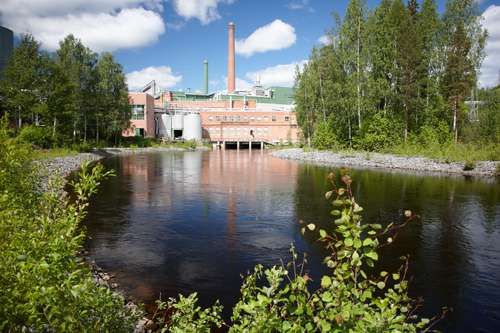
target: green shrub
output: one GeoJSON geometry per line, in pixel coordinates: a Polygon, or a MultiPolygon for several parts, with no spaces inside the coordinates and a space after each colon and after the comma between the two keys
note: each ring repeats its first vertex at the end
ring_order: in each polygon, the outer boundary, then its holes
{"type": "Polygon", "coordinates": [[[439,122],[436,126],[425,125],[420,128],[420,131],[417,137],[417,142],[422,145],[425,146],[438,145],[442,144],[451,143],[452,139],[452,135],[449,131],[447,124],[443,122],[439,122]]]}
{"type": "Polygon", "coordinates": [[[354,138],[354,144],[356,149],[372,151],[383,151],[399,143],[400,141],[399,135],[400,127],[398,122],[393,119],[390,119],[380,114],[376,114],[370,119],[366,121],[360,134],[354,138]]]}
{"type": "MultiPolygon", "coordinates": [[[[292,245],[291,251],[292,259],[288,265],[281,265],[268,268],[258,265],[254,268],[253,272],[245,277],[241,290],[241,297],[233,309],[230,323],[226,324],[230,332],[421,332],[432,326],[431,320],[418,318],[413,312],[420,305],[408,296],[408,283],[406,276],[409,262],[405,259],[403,265],[395,272],[379,271],[375,266],[379,259],[379,247],[390,245],[400,229],[417,217],[410,211],[404,211],[404,222],[383,227],[379,224],[361,223],[361,215],[362,209],[357,203],[351,192],[351,178],[343,173],[341,187],[337,186],[334,174],[330,174],[329,178],[333,189],[325,194],[326,199],[332,202],[334,219],[328,229],[319,229],[313,224],[304,225],[301,229],[302,233],[315,233],[328,252],[324,261],[330,272],[320,278],[308,276],[304,269],[306,262],[305,257],[300,259],[292,245]],[[320,286],[314,290],[311,285],[312,279],[320,281],[320,286]]],[[[208,332],[215,327],[221,327],[220,314],[221,309],[217,303],[213,307],[203,310],[195,305],[196,295],[186,298],[181,296],[179,300],[172,299],[163,307],[175,320],[159,321],[160,327],[169,332],[208,332]],[[181,314],[186,320],[178,321],[181,314]]]]}
{"type": "Polygon", "coordinates": [[[19,134],[18,139],[23,142],[31,144],[38,148],[42,148],[47,149],[53,147],[55,141],[52,137],[51,132],[46,129],[42,127],[29,125],[30,126],[24,126],[21,130],[19,134]]]}
{"type": "Polygon", "coordinates": [[[317,126],[313,134],[311,142],[312,146],[317,149],[324,150],[332,149],[336,148],[337,144],[337,140],[333,130],[330,125],[326,122],[320,122],[317,126]]]}
{"type": "Polygon", "coordinates": [[[475,167],[475,162],[473,161],[468,160],[464,163],[463,170],[466,171],[470,171],[474,169],[475,167]]]}
{"type": "Polygon", "coordinates": [[[97,190],[100,180],[110,175],[100,164],[91,170],[84,164],[77,182],[72,183],[77,200],[72,204],[67,197],[60,194],[62,179],[51,180],[49,190],[43,193],[39,191],[35,180],[40,178],[38,169],[34,167],[31,159],[32,151],[26,145],[8,139],[4,131],[0,129],[0,287],[0,331],[5,332],[131,332],[138,316],[125,308],[123,298],[109,289],[96,284],[88,267],[77,255],[82,246],[84,236],[79,225],[85,215],[88,199],[97,190]]]}
{"type": "Polygon", "coordinates": [[[91,143],[87,142],[86,143],[82,142],[80,143],[71,145],[71,149],[80,153],[87,153],[92,151],[93,147],[91,143]]]}

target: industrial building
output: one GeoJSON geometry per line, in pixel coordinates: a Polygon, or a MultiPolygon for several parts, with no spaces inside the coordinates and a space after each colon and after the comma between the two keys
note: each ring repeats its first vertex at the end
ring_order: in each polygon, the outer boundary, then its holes
{"type": "Polygon", "coordinates": [[[13,33],[11,30],[4,27],[0,26],[0,77],[1,77],[9,59],[12,54],[13,50],[13,33]]]}
{"type": "Polygon", "coordinates": [[[203,61],[204,80],[203,91],[199,92],[169,91],[159,91],[154,80],[146,85],[141,92],[130,93],[130,102],[132,106],[131,128],[122,133],[127,136],[140,136],[166,138],[172,140],[180,139],[187,140],[202,140],[213,143],[218,146],[225,147],[231,144],[238,148],[256,145],[262,147],[266,144],[289,143],[297,143],[299,138],[299,130],[294,110],[293,89],[286,87],[264,87],[258,82],[249,90],[236,90],[235,83],[235,23],[229,23],[228,36],[227,90],[213,93],[208,92],[208,60],[203,61]]]}

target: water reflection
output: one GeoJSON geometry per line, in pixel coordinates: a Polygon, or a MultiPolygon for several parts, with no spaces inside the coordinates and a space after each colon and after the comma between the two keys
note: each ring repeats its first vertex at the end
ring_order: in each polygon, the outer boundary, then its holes
{"type": "MultiPolygon", "coordinates": [[[[240,275],[259,263],[273,265],[287,259],[290,242],[294,242],[299,251],[310,254],[309,269],[312,276],[318,276],[325,270],[321,264],[322,251],[314,239],[300,234],[299,219],[327,226],[330,222],[331,205],[324,200],[327,169],[273,158],[262,152],[235,151],[195,152],[181,153],[153,153],[112,158],[106,161],[107,166],[117,170],[118,176],[107,180],[97,196],[93,198],[86,224],[89,236],[86,246],[99,265],[116,275],[118,281],[128,293],[143,301],[151,301],[160,295],[167,296],[198,291],[204,305],[218,298],[229,308],[238,296],[241,280],[240,275]]],[[[389,269],[398,267],[400,255],[411,255],[412,295],[422,295],[426,301],[423,313],[429,315],[438,313],[441,306],[452,306],[454,311],[441,326],[447,332],[496,331],[500,323],[500,192],[498,184],[443,177],[431,177],[357,170],[353,172],[355,196],[365,209],[365,221],[388,223],[400,219],[403,209],[410,208],[421,215],[421,221],[411,225],[400,234],[395,244],[385,250],[383,266],[389,269]]]]}

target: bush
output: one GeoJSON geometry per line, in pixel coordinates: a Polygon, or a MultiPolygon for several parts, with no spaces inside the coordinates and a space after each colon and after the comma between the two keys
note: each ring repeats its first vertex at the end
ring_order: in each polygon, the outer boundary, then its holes
{"type": "MultiPolygon", "coordinates": [[[[328,252],[323,261],[331,272],[319,279],[321,285],[314,290],[311,286],[312,279],[304,272],[305,258],[300,259],[292,245],[290,264],[267,268],[257,264],[253,272],[245,277],[241,290],[241,298],[232,310],[231,323],[227,324],[230,332],[417,332],[424,331],[435,323],[428,319],[419,319],[413,312],[420,305],[408,296],[408,282],[406,278],[408,263],[407,259],[398,270],[391,273],[385,271],[378,272],[375,266],[379,258],[379,248],[391,244],[399,230],[417,217],[410,211],[404,211],[404,222],[389,225],[384,228],[380,224],[361,223],[361,215],[362,209],[357,203],[351,192],[351,178],[344,172],[341,187],[337,186],[334,173],[329,175],[333,189],[325,194],[326,199],[331,201],[334,208],[332,214],[335,218],[328,229],[317,230],[316,224],[306,224],[301,229],[302,233],[315,233],[328,252]]],[[[215,327],[221,327],[220,314],[221,310],[217,303],[211,308],[203,310],[195,305],[196,295],[186,298],[181,296],[179,300],[171,299],[163,309],[175,319],[180,312],[189,321],[170,320],[158,322],[168,332],[208,332],[215,327]]]]}
{"type": "Polygon", "coordinates": [[[100,164],[91,170],[85,165],[79,175],[79,181],[72,184],[76,195],[76,202],[70,203],[67,197],[60,194],[62,179],[53,180],[47,192],[40,192],[35,180],[40,179],[38,170],[30,160],[32,152],[26,145],[8,139],[4,131],[0,129],[0,284],[0,332],[132,332],[137,315],[125,308],[123,298],[105,287],[96,284],[88,267],[76,254],[81,248],[84,236],[79,225],[84,216],[89,196],[95,193],[100,181],[109,175],[100,164]]]}
{"type": "Polygon", "coordinates": [[[465,162],[463,168],[464,171],[470,171],[474,169],[475,167],[475,163],[476,162],[472,161],[469,160],[465,162]]]}
{"type": "Polygon", "coordinates": [[[338,141],[329,123],[325,122],[320,122],[317,126],[313,134],[311,143],[314,148],[322,150],[334,149],[337,145],[338,141]]]}
{"type": "Polygon", "coordinates": [[[419,133],[417,137],[417,142],[422,145],[427,146],[437,145],[451,143],[452,141],[452,135],[449,130],[447,124],[443,122],[439,122],[436,126],[425,125],[421,127],[419,133]]]}
{"type": "Polygon", "coordinates": [[[370,151],[383,151],[399,143],[400,139],[398,134],[400,131],[400,127],[398,122],[380,114],[376,114],[370,120],[366,120],[360,135],[356,136],[354,139],[355,148],[370,151]]]}
{"type": "Polygon", "coordinates": [[[80,153],[86,153],[91,152],[93,147],[91,143],[87,142],[86,143],[82,142],[83,143],[73,144],[71,147],[71,149],[80,153]]]}
{"type": "Polygon", "coordinates": [[[31,144],[38,148],[48,149],[54,146],[55,141],[52,137],[51,132],[45,128],[37,126],[29,125],[31,126],[24,126],[19,133],[18,138],[22,142],[31,144]]]}

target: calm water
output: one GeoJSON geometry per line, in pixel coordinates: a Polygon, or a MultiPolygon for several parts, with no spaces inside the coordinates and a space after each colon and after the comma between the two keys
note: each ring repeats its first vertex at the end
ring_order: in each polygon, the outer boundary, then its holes
{"type": "MultiPolygon", "coordinates": [[[[118,176],[105,181],[98,194],[93,198],[86,224],[89,238],[86,247],[99,265],[116,276],[116,280],[126,292],[141,301],[149,302],[161,295],[165,297],[198,291],[203,304],[210,304],[218,297],[227,308],[238,298],[241,275],[258,263],[272,265],[289,260],[289,245],[294,242],[299,252],[307,252],[309,256],[309,274],[317,279],[325,271],[320,262],[323,254],[312,238],[301,236],[299,220],[321,224],[328,224],[331,205],[324,199],[326,174],[332,169],[277,159],[258,151],[217,151],[213,152],[155,153],[111,158],[105,161],[106,166],[116,170],[118,176]]],[[[438,314],[443,305],[454,309],[438,327],[447,332],[500,332],[500,183],[468,179],[358,170],[353,172],[353,186],[357,199],[365,209],[365,220],[387,223],[401,220],[402,209],[409,208],[421,215],[421,220],[408,226],[399,236],[394,245],[386,249],[381,264],[386,269],[396,268],[400,263],[397,258],[409,253],[412,279],[410,293],[425,298],[424,315],[438,314]]]]}

